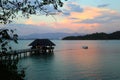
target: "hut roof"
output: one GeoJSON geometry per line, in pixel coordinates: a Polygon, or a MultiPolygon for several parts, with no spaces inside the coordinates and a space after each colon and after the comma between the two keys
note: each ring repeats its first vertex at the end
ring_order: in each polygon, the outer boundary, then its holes
{"type": "Polygon", "coordinates": [[[29,46],[39,46],[37,45],[42,46],[55,46],[55,44],[51,41],[48,39],[38,39],[34,40],[31,44],[30,42],[29,46]]]}

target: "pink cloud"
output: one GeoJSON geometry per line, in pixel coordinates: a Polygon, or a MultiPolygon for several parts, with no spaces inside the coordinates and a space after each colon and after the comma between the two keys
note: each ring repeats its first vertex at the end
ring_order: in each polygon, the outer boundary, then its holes
{"type": "Polygon", "coordinates": [[[38,22],[31,20],[33,19],[29,19],[25,22],[25,24],[29,25],[42,26],[49,26],[45,23],[47,22],[42,21],[38,22]]]}
{"type": "MultiPolygon", "coordinates": [[[[104,15],[108,14],[113,16],[117,14],[117,13],[116,11],[104,8],[90,7],[90,6],[88,7],[83,7],[84,11],[83,9],[83,12],[78,12],[74,10],[74,11],[69,12],[69,15],[62,17],[64,16],[59,16],[59,18],[57,18],[57,22],[53,21],[54,22],[50,21],[49,23],[46,23],[46,21],[42,21],[38,22],[37,20],[37,22],[32,20],[32,19],[27,20],[26,23],[27,24],[29,24],[37,26],[43,26],[47,27],[48,26],[57,30],[62,29],[67,29],[71,30],[75,32],[79,31],[81,29],[82,31],[82,29],[90,31],[93,31],[100,28],[100,27],[104,25],[105,27],[106,23],[105,25],[101,23],[98,22],[103,22],[98,20],[97,21],[96,23],[96,19],[100,19],[97,17],[99,17],[103,16],[105,17],[101,19],[102,21],[102,19],[106,20],[104,19],[108,20],[110,16],[106,16],[108,17],[104,16],[104,15]],[[95,22],[87,23],[83,22],[86,20],[90,20],[95,22]],[[60,17],[60,21],[59,19],[60,17]]],[[[68,7],[65,9],[68,9],[69,11],[71,10],[69,9],[73,9],[68,7]]],[[[76,5],[75,3],[74,5],[76,5]]]]}
{"type": "Polygon", "coordinates": [[[96,28],[94,27],[99,27],[101,25],[97,23],[88,24],[84,23],[78,24],[73,23],[75,24],[71,23],[67,22],[68,23],[55,23],[57,24],[53,23],[53,27],[57,29],[63,29],[67,28],[75,32],[76,32],[80,29],[83,28],[87,30],[90,30],[96,28]]]}
{"type": "Polygon", "coordinates": [[[84,7],[84,12],[70,12],[70,15],[66,17],[61,21],[57,23],[56,22],[56,26],[54,22],[53,24],[53,28],[54,27],[58,29],[64,28],[68,28],[74,31],[77,31],[84,28],[86,30],[93,30],[99,28],[104,24],[100,23],[97,23],[100,21],[96,22],[95,20],[96,18],[99,19],[98,17],[104,16],[103,20],[104,19],[105,19],[109,17],[110,17],[112,16],[107,16],[107,17],[103,15],[110,14],[110,15],[113,14],[115,15],[116,13],[117,12],[109,9],[102,8],[90,7],[84,7]],[[94,20],[94,22],[90,23],[83,23],[85,22],[82,22],[86,20],[94,20]],[[77,23],[78,22],[80,23],[77,23]]]}

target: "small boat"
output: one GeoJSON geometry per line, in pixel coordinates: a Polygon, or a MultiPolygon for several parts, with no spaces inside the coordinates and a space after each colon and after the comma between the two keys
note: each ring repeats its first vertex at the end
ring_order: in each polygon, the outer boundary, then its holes
{"type": "Polygon", "coordinates": [[[88,46],[82,46],[83,49],[88,49],[88,46]]]}

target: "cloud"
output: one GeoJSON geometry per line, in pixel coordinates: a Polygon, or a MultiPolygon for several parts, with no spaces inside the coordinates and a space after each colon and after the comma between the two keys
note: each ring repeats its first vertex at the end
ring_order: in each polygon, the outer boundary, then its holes
{"type": "Polygon", "coordinates": [[[85,23],[87,24],[90,23],[88,24],[93,23],[97,23],[102,24],[106,23],[111,24],[113,22],[115,22],[119,20],[120,22],[120,14],[118,13],[111,13],[111,11],[105,11],[107,12],[102,12],[101,11],[102,15],[98,16],[93,19],[88,19],[81,21],[75,22],[78,23],[85,23]]]}
{"type": "Polygon", "coordinates": [[[38,22],[31,20],[33,19],[28,19],[25,24],[27,25],[31,25],[35,26],[33,25],[40,26],[46,26],[47,25],[44,21],[40,21],[38,22]]]}
{"type": "MultiPolygon", "coordinates": [[[[56,25],[61,25],[56,27],[57,28],[68,28],[74,31],[75,32],[79,32],[83,31],[82,32],[84,31],[86,34],[86,30],[88,32],[98,32],[96,31],[100,32],[99,31],[101,32],[103,28],[105,32],[109,32],[113,30],[113,29],[112,29],[114,25],[115,25],[119,26],[120,18],[120,13],[119,13],[115,11],[110,9],[104,8],[92,7],[88,6],[83,8],[84,9],[83,12],[79,12],[73,11],[70,12],[70,15],[65,18],[58,24],[56,25]],[[111,28],[109,29],[107,31],[107,28],[111,28]],[[105,26],[105,30],[104,28],[105,26]]],[[[114,30],[120,29],[120,28],[116,27],[115,29],[114,27],[114,30]]]]}
{"type": "Polygon", "coordinates": [[[109,4],[102,4],[97,6],[100,8],[101,8],[109,6],[109,4]]]}
{"type": "Polygon", "coordinates": [[[79,18],[73,18],[75,17],[71,18],[73,17],[69,18],[69,19],[74,20],[79,20],[79,18]]]}
{"type": "Polygon", "coordinates": [[[64,16],[69,16],[70,14],[71,13],[67,11],[68,12],[64,11],[66,12],[63,12],[64,16]]]}
{"type": "Polygon", "coordinates": [[[69,16],[71,12],[83,12],[84,10],[79,4],[73,3],[67,3],[65,7],[66,9],[63,10],[63,14],[66,16],[69,16]]]}
{"type": "MultiPolygon", "coordinates": [[[[37,16],[33,18],[31,18],[27,20],[22,24],[15,24],[14,26],[20,26],[16,29],[20,30],[18,32],[23,35],[24,34],[39,33],[62,32],[80,32],[84,33],[101,32],[109,32],[113,30],[120,30],[119,21],[120,23],[120,13],[117,13],[119,12],[107,8],[103,8],[87,6],[81,7],[79,4],[75,3],[67,3],[64,10],[63,11],[64,16],[58,15],[56,18],[56,21],[54,21],[51,19],[52,17],[48,19],[48,17],[44,16],[39,17],[37,16]]],[[[10,25],[12,26],[14,25],[10,25]]]]}
{"type": "MultiPolygon", "coordinates": [[[[76,11],[76,9],[73,8],[73,9],[70,8],[70,9],[67,10],[75,10],[74,11],[70,11],[72,12],[69,11],[69,13],[70,14],[65,14],[68,16],[64,16],[61,20],[59,20],[56,22],[52,22],[49,24],[44,23],[46,22],[37,22],[37,23],[31,20],[28,20],[28,22],[25,22],[29,24],[31,23],[31,25],[39,26],[39,28],[42,28],[42,26],[46,27],[45,29],[50,31],[52,31],[48,29],[50,28],[54,31],[56,31],[63,32],[61,31],[70,32],[91,32],[102,31],[103,27],[104,25],[104,27],[109,25],[110,26],[109,24],[113,24],[111,23],[117,24],[119,24],[115,22],[120,20],[120,14],[115,11],[109,9],[94,7],[87,6],[87,7],[82,8],[84,9],[83,12],[80,12],[76,11]]],[[[105,29],[107,29],[106,27],[105,29]]]]}
{"type": "Polygon", "coordinates": [[[88,19],[94,19],[94,18],[99,16],[103,14],[100,12],[106,11],[103,9],[101,9],[93,7],[84,7],[84,12],[80,13],[76,12],[71,12],[71,15],[69,17],[75,18],[79,18],[80,21],[88,19]]]}
{"type": "Polygon", "coordinates": [[[83,12],[83,8],[80,7],[80,5],[71,3],[70,3],[67,5],[70,10],[70,11],[77,12],[83,12]]]}

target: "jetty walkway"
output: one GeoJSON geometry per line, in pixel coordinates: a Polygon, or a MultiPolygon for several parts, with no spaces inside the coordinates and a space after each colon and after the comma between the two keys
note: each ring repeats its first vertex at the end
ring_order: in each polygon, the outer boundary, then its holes
{"type": "Polygon", "coordinates": [[[7,61],[12,60],[19,59],[19,58],[28,56],[29,55],[44,54],[52,54],[54,49],[55,44],[48,39],[38,39],[34,40],[31,44],[30,42],[29,46],[33,46],[31,48],[27,49],[16,50],[12,50],[7,52],[4,52],[0,53],[0,61],[5,61],[9,60],[7,61]]]}
{"type": "Polygon", "coordinates": [[[4,61],[12,60],[19,59],[23,57],[27,57],[27,56],[39,54],[39,55],[42,54],[42,55],[45,54],[52,54],[53,52],[53,47],[49,48],[41,49],[26,49],[16,50],[8,51],[8,52],[4,54],[5,53],[0,53],[0,60],[3,60],[1,61],[6,60],[4,61]]]}

